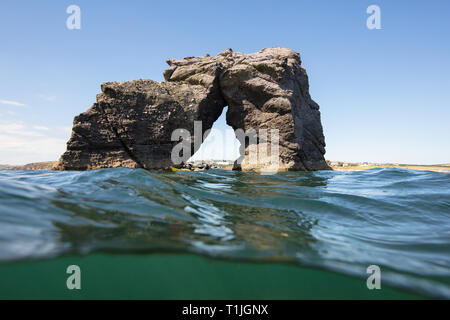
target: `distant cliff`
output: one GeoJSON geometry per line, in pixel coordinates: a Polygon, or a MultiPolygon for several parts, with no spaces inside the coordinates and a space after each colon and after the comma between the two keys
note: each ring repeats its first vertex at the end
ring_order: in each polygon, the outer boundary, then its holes
{"type": "Polygon", "coordinates": [[[52,168],[56,163],[56,161],[50,161],[46,162],[41,162],[31,163],[24,165],[0,165],[0,170],[51,170],[52,168]]]}

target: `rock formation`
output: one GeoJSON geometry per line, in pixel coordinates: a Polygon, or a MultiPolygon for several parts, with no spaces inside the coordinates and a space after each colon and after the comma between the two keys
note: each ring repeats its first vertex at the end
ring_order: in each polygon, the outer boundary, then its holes
{"type": "MultiPolygon", "coordinates": [[[[209,130],[228,104],[227,123],[234,129],[279,129],[279,165],[281,170],[315,170],[330,169],[324,160],[325,144],[320,117],[319,106],[310,97],[308,79],[305,69],[301,65],[300,54],[285,48],[268,48],[252,54],[235,53],[230,48],[216,56],[190,57],[179,60],[167,60],[170,68],[164,71],[165,82],[157,82],[150,80],[137,80],[129,82],[109,82],[102,85],[102,93],[97,96],[97,102],[85,112],[75,117],[71,137],[67,145],[67,150],[53,168],[59,170],[81,170],[123,166],[128,168],[165,169],[172,165],[171,151],[179,141],[171,141],[172,130],[183,128],[194,134],[194,121],[202,121],[202,132],[209,130]]],[[[246,140],[246,145],[241,148],[242,164],[236,163],[234,168],[244,170],[263,169],[264,164],[250,164],[247,160],[250,142],[246,140]]],[[[199,148],[190,138],[192,154],[199,148]]],[[[260,139],[255,143],[265,143],[260,139]]]]}

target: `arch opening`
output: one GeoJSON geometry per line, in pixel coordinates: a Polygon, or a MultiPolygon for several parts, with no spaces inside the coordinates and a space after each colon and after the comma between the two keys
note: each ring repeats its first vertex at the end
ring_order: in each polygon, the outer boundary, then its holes
{"type": "Polygon", "coordinates": [[[220,116],[214,123],[208,134],[207,132],[203,132],[203,142],[198,150],[189,158],[187,162],[196,165],[207,164],[205,163],[216,165],[220,167],[227,167],[233,165],[234,161],[238,159],[240,155],[239,151],[240,143],[236,137],[233,128],[226,123],[226,114],[229,106],[224,107],[220,116]]]}

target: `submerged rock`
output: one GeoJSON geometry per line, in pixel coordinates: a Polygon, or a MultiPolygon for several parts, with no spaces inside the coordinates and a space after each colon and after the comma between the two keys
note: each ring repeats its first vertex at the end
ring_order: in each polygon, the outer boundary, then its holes
{"type": "MultiPolygon", "coordinates": [[[[194,134],[194,121],[202,121],[202,132],[209,130],[228,104],[227,123],[234,129],[250,130],[279,129],[279,169],[284,170],[313,170],[330,169],[324,159],[325,144],[318,105],[310,98],[307,74],[301,63],[299,54],[287,48],[270,48],[251,54],[236,53],[229,49],[215,56],[191,57],[180,60],[168,59],[170,68],[164,71],[165,82],[157,82],[150,80],[137,80],[129,82],[109,82],[102,85],[102,93],[97,96],[97,101],[89,110],[75,117],[71,137],[67,145],[67,150],[53,168],[59,170],[81,170],[123,166],[128,168],[165,169],[173,165],[170,152],[179,141],[172,141],[171,136],[174,129],[183,128],[194,134]]],[[[241,158],[235,165],[235,169],[250,170],[263,170],[266,164],[263,160],[253,164],[248,158],[251,141],[246,141],[245,146],[241,146],[241,158]]],[[[192,138],[187,142],[191,147],[191,156],[200,146],[192,138]]],[[[265,139],[257,139],[255,144],[271,143],[271,135],[265,139]]],[[[185,162],[190,157],[186,153],[185,162]]]]}

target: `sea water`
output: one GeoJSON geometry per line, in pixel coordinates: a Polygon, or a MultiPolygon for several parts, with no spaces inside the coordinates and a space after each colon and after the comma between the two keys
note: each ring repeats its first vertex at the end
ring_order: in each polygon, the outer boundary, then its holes
{"type": "Polygon", "coordinates": [[[286,172],[270,175],[220,170],[197,172],[151,172],[139,169],[116,168],[82,172],[24,171],[0,171],[0,297],[52,298],[65,297],[65,266],[79,263],[85,281],[80,296],[87,298],[117,297],[128,298],[247,298],[318,298],[323,297],[368,298],[376,289],[371,291],[366,287],[367,268],[374,265],[381,267],[381,297],[417,297],[450,298],[450,173],[385,168],[350,172],[323,171],[319,172],[286,172]]]}

